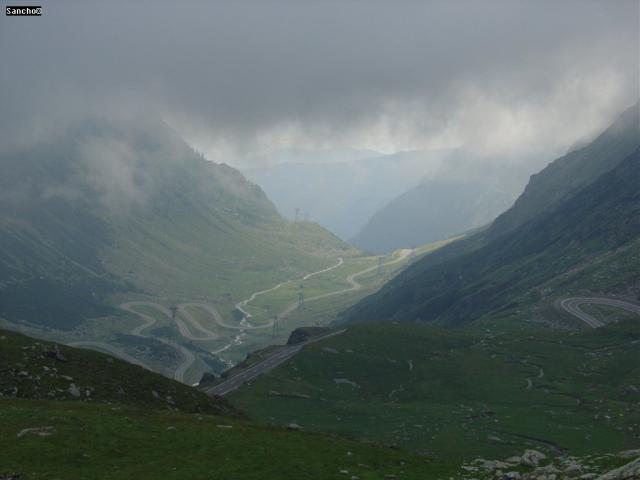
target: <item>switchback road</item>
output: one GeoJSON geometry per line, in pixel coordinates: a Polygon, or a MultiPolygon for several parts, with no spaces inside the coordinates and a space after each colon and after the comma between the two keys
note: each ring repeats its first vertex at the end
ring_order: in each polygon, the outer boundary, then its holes
{"type": "Polygon", "coordinates": [[[603,327],[606,324],[580,309],[581,305],[591,304],[600,305],[606,305],[616,307],[640,315],[640,305],[617,299],[600,297],[574,297],[564,299],[559,303],[560,307],[567,312],[575,316],[593,328],[603,327]]]}
{"type": "MultiPolygon", "coordinates": [[[[173,318],[172,312],[164,306],[150,302],[128,302],[120,305],[120,308],[134,314],[139,316],[144,320],[143,324],[131,330],[130,334],[145,338],[153,338],[171,347],[179,352],[182,357],[182,361],[178,366],[174,372],[173,379],[184,383],[184,376],[186,372],[195,361],[195,356],[191,351],[181,345],[167,339],[143,334],[142,331],[150,327],[156,322],[155,318],[134,309],[135,306],[144,306],[156,309],[163,314],[170,320],[173,318]]],[[[182,333],[183,329],[180,327],[185,325],[179,325],[179,329],[182,333]]]]}
{"type": "MultiPolygon", "coordinates": [[[[131,330],[129,334],[144,338],[153,338],[171,347],[180,353],[182,360],[173,373],[173,378],[178,381],[183,382],[186,373],[195,361],[195,356],[188,348],[167,339],[142,333],[152,327],[157,321],[155,317],[135,309],[135,307],[145,307],[154,309],[175,323],[181,335],[192,341],[211,341],[218,340],[221,336],[200,323],[189,310],[189,308],[199,308],[205,310],[213,319],[219,327],[238,331],[229,344],[223,346],[212,353],[217,354],[233,346],[242,344],[246,330],[261,329],[272,327],[273,321],[263,325],[252,325],[248,320],[251,316],[243,307],[260,295],[274,290],[292,280],[280,283],[272,288],[256,292],[235,307],[243,313],[244,317],[238,324],[226,323],[214,306],[206,303],[193,302],[183,303],[176,306],[175,312],[163,305],[158,303],[145,301],[133,301],[120,304],[120,308],[141,318],[144,322],[131,330]]],[[[151,370],[147,365],[116,347],[104,342],[92,341],[78,341],[70,344],[71,346],[86,347],[105,351],[121,359],[151,370]]],[[[301,278],[305,280],[314,276],[337,268],[343,264],[344,260],[341,256],[335,265],[307,274],[301,278]]]]}

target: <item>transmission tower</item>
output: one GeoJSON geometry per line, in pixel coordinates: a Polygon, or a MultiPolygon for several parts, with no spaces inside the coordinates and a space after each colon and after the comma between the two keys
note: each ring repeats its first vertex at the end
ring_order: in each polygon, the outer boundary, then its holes
{"type": "Polygon", "coordinates": [[[276,314],[273,318],[272,333],[272,338],[274,338],[278,336],[279,334],[279,318],[276,314]]]}
{"type": "Polygon", "coordinates": [[[303,307],[304,309],[304,287],[301,283],[300,286],[300,288],[298,296],[298,308],[302,309],[303,307]]]}
{"type": "Polygon", "coordinates": [[[298,222],[299,220],[299,218],[300,208],[296,207],[295,210],[295,222],[298,222]]]}
{"type": "Polygon", "coordinates": [[[382,275],[384,272],[384,266],[382,261],[383,259],[384,258],[380,257],[378,259],[378,271],[377,269],[378,275],[382,275]]]}

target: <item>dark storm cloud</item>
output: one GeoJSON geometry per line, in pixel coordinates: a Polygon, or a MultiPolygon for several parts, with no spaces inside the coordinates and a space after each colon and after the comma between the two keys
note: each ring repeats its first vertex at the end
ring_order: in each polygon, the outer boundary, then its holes
{"type": "Polygon", "coordinates": [[[0,73],[1,141],[39,132],[87,110],[145,110],[163,115],[196,145],[214,156],[221,152],[254,153],[281,146],[349,146],[395,150],[463,143],[486,153],[521,151],[545,144],[552,150],[598,129],[638,96],[638,1],[448,1],[390,1],[130,2],[45,2],[42,18],[0,18],[0,42],[3,56],[0,73]]]}

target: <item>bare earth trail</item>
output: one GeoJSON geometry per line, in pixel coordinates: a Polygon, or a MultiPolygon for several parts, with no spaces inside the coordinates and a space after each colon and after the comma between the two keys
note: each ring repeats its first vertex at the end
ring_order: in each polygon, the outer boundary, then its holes
{"type": "Polygon", "coordinates": [[[544,377],[544,370],[541,366],[530,363],[525,361],[524,363],[529,366],[533,367],[538,368],[538,373],[536,376],[528,377],[526,379],[527,384],[525,389],[530,390],[533,386],[533,380],[537,378],[538,379],[540,379],[544,377]]]}
{"type": "Polygon", "coordinates": [[[592,328],[602,327],[606,324],[580,309],[580,306],[588,304],[597,305],[605,305],[620,308],[632,313],[640,314],[640,305],[617,299],[600,297],[573,297],[564,299],[559,302],[559,306],[568,313],[578,318],[592,328]]]}

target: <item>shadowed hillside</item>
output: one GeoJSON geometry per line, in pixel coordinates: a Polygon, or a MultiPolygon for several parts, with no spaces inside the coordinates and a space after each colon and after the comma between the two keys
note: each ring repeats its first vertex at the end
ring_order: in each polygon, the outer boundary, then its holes
{"type": "MultiPolygon", "coordinates": [[[[597,262],[599,266],[587,283],[581,278],[580,290],[604,293],[626,292],[630,289],[638,291],[640,266],[638,256],[628,256],[625,248],[640,238],[640,137],[638,133],[638,105],[619,116],[616,123],[590,144],[555,161],[532,179],[529,185],[512,209],[500,216],[488,230],[446,247],[412,266],[382,289],[347,312],[346,318],[352,321],[396,319],[437,321],[444,323],[460,323],[472,320],[497,309],[514,306],[523,301],[539,300],[544,292],[533,290],[562,275],[572,274],[597,262]],[[622,255],[636,267],[618,271],[616,283],[599,281],[600,277],[609,275],[608,266],[615,265],[617,255],[622,255]]],[[[564,291],[571,291],[571,279],[564,281],[564,291]]]]}

